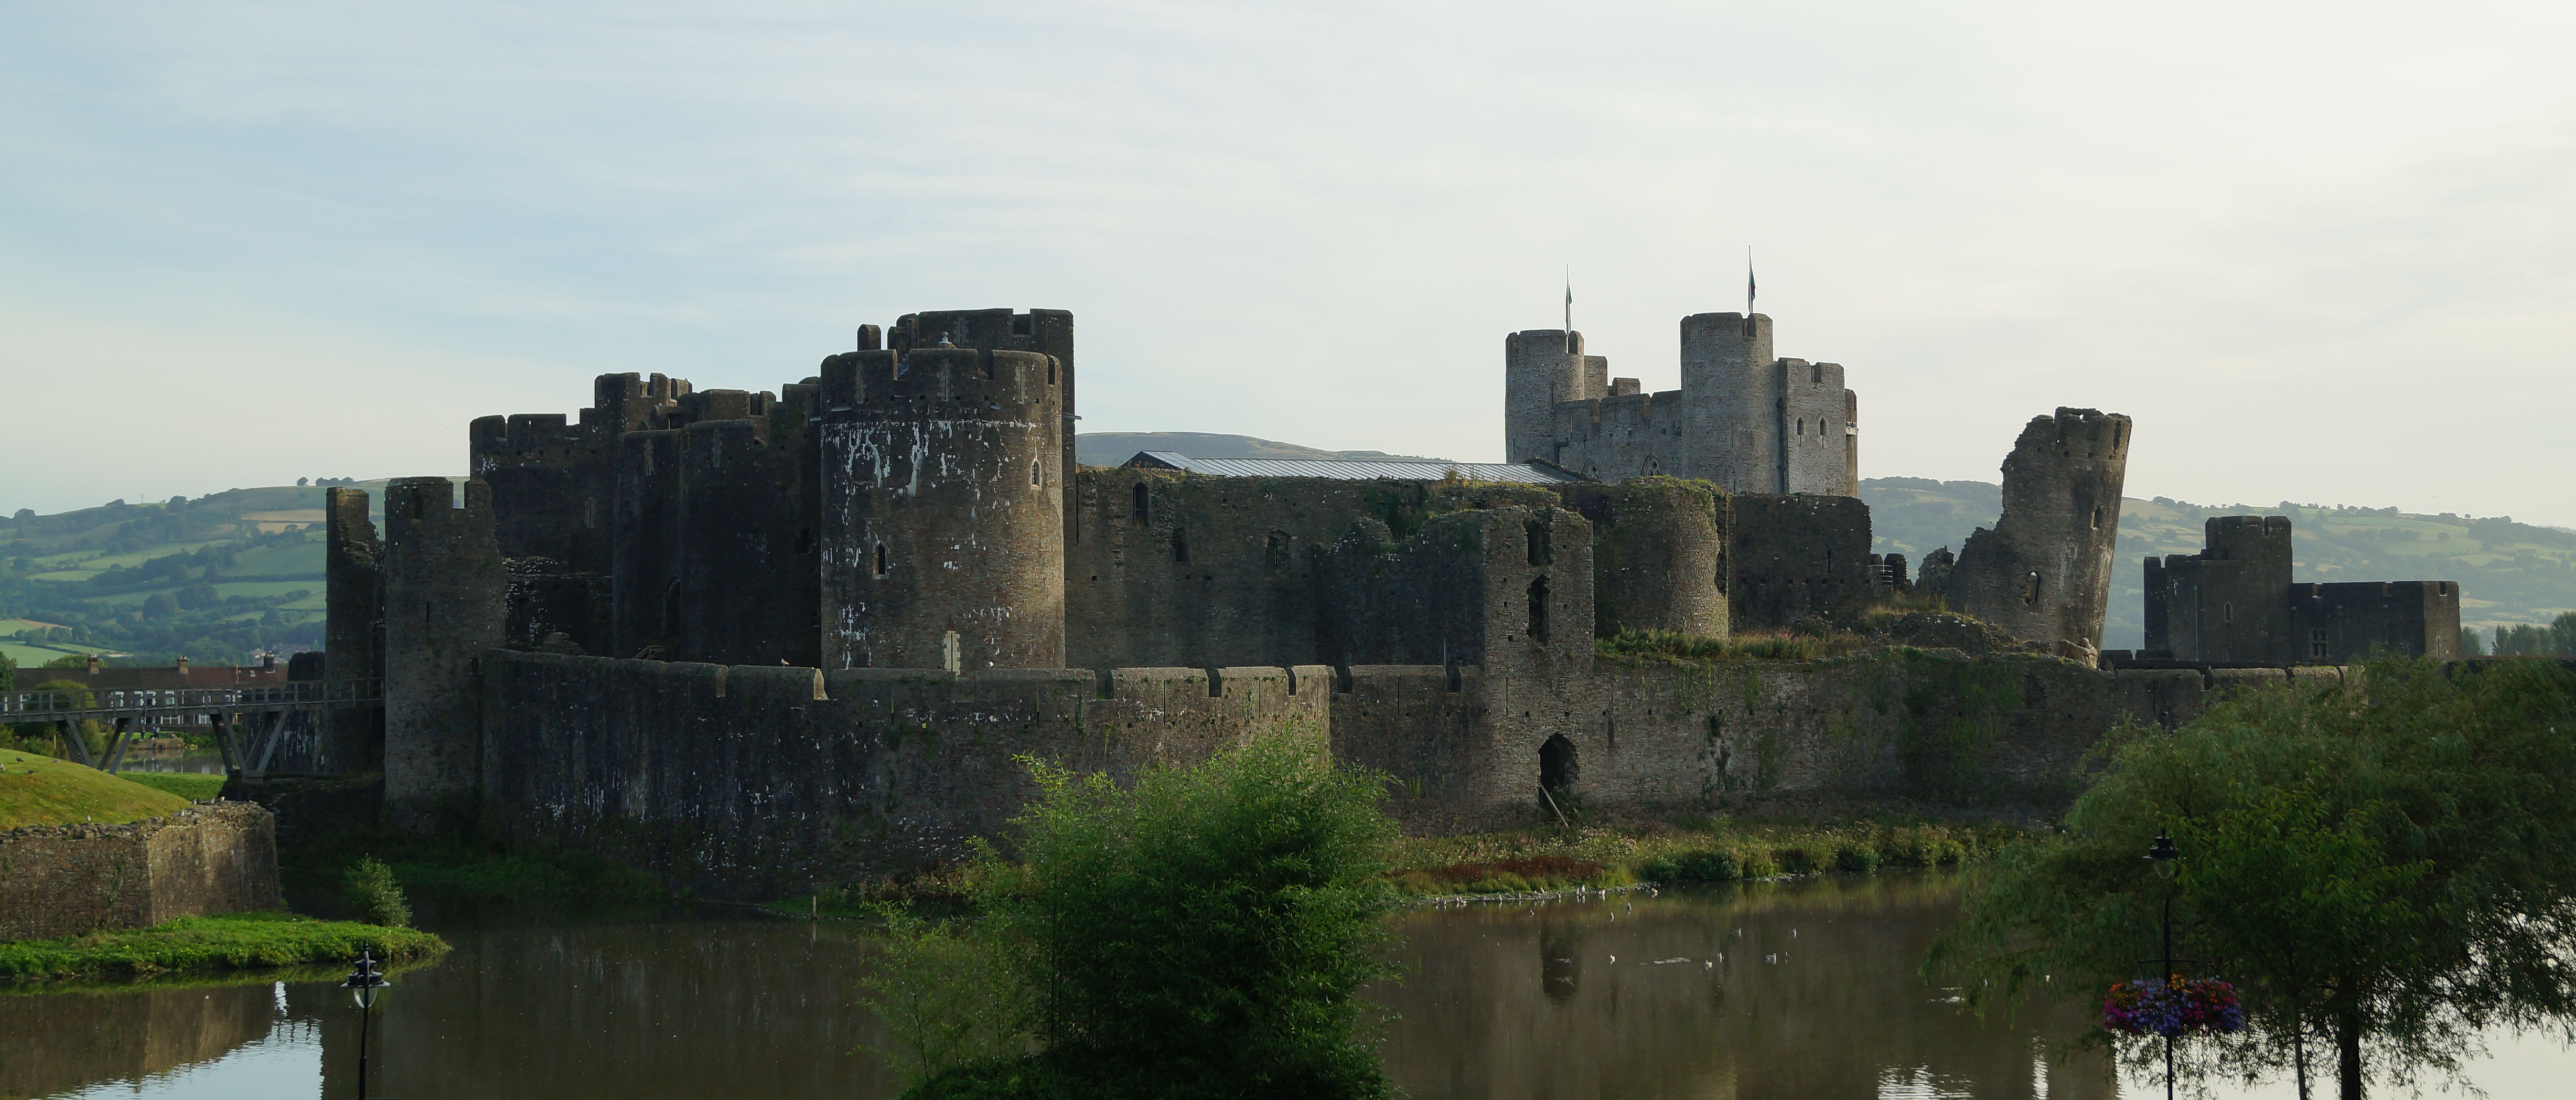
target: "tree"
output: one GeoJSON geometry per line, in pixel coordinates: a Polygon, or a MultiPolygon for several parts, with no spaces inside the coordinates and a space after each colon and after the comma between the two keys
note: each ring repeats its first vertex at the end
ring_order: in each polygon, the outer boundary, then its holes
{"type": "Polygon", "coordinates": [[[2481,636],[2475,628],[2465,626],[2460,629],[2459,651],[2461,656],[2469,657],[2485,655],[2481,636]]]}
{"type": "Polygon", "coordinates": [[[7,692],[14,691],[14,685],[16,662],[4,652],[0,652],[0,692],[7,692]]]}
{"type": "MultiPolygon", "coordinates": [[[[976,996],[977,1003],[1025,1006],[1025,1030],[1043,1052],[925,1068],[934,1075],[908,1095],[927,1097],[1075,1096],[1380,1097],[1393,1093],[1374,1054],[1357,1041],[1360,986],[1391,973],[1381,957],[1388,892],[1380,879],[1394,826],[1377,808],[1384,777],[1335,768],[1314,736],[1280,732],[1194,768],[1148,770],[1123,789],[1107,777],[1032,766],[1041,796],[1015,821],[1022,861],[1014,866],[985,850],[976,895],[988,942],[1006,944],[1019,996],[976,996]]],[[[923,975],[884,975],[871,981],[879,1002],[950,1004],[957,998],[922,998],[923,975]]],[[[934,949],[911,957],[956,961],[960,952],[934,949]]],[[[896,1031],[940,1037],[935,1030],[896,1022],[896,1031]]]]}
{"type": "Polygon", "coordinates": [[[2201,972],[2237,983],[2251,1027],[2239,1036],[2200,1041],[2192,1072],[2249,1078],[2289,1069],[2305,1097],[2318,1044],[2333,1052],[2343,1097],[2359,1098],[2370,1075],[2405,1084],[2424,1066],[2453,1072],[2488,1026],[2570,1028],[2576,1017],[2576,676],[2548,661],[2510,661],[2480,668],[2395,659],[2356,669],[2346,682],[2245,693],[2177,731],[2121,730],[2105,776],[2069,809],[2063,834],[2013,850],[1971,889],[1961,924],[1929,964],[1970,974],[1972,1000],[2012,999],[2045,984],[2097,989],[2138,974],[2135,960],[2155,956],[2158,907],[2172,891],[2178,953],[2202,959],[2201,972]],[[2159,829],[2170,829],[2185,858],[2172,884],[2146,874],[2140,856],[2159,829]]]}

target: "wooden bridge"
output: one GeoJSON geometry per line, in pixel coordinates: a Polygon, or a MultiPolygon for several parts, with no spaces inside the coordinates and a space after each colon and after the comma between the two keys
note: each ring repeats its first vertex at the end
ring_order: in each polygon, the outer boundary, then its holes
{"type": "Polygon", "coordinates": [[[228,773],[255,778],[264,774],[285,735],[289,715],[382,706],[382,682],[377,679],[284,681],[206,688],[39,690],[0,694],[0,723],[54,725],[73,760],[106,772],[117,771],[130,745],[167,725],[198,725],[201,717],[214,728],[228,773]],[[113,722],[113,730],[102,758],[93,759],[76,725],[83,721],[113,722]]]}

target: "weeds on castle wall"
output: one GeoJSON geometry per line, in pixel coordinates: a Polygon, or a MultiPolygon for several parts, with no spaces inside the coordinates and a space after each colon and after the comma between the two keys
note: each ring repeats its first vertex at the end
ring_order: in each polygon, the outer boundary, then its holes
{"type": "Polygon", "coordinates": [[[1827,655],[1833,648],[1829,639],[1783,632],[1744,632],[1722,637],[1656,630],[1632,630],[1596,640],[1596,654],[1605,659],[1633,664],[1695,664],[1722,661],[1759,660],[1807,661],[1827,655]]]}

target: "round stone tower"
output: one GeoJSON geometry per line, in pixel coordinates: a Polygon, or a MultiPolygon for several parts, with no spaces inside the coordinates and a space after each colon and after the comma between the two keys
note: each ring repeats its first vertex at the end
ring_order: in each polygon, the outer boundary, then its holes
{"type": "Polygon", "coordinates": [[[1559,329],[1519,331],[1506,336],[1506,462],[1556,461],[1551,428],[1552,408],[1558,402],[1603,396],[1590,390],[1581,332],[1559,329]]]}
{"type": "Polygon", "coordinates": [[[821,448],[822,652],[825,668],[1057,668],[1064,660],[1064,431],[1060,360],[1044,353],[932,346],[900,351],[863,351],[834,356],[824,361],[821,448]]]}

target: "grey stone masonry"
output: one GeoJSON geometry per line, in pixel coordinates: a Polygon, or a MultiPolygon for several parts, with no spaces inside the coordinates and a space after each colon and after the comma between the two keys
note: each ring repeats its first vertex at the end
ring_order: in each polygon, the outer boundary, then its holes
{"type": "Polygon", "coordinates": [[[1949,604],[2023,639],[2046,644],[2059,656],[2090,662],[2098,659],[2109,593],[2132,420],[2090,409],[2057,408],[2053,415],[2032,418],[2002,465],[2002,512],[1994,528],[1974,530],[1963,546],[1947,583],[1949,604]]]}
{"type": "Polygon", "coordinates": [[[1680,390],[1646,394],[1630,379],[1608,380],[1606,358],[1584,354],[1580,332],[1536,330],[1511,334],[1506,343],[1506,457],[1513,461],[1538,460],[1605,482],[1660,475],[1707,480],[1727,493],[1856,495],[1857,401],[1839,364],[1775,358],[1769,316],[1711,312],[1681,320],[1680,390]]]}

